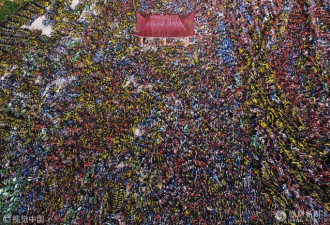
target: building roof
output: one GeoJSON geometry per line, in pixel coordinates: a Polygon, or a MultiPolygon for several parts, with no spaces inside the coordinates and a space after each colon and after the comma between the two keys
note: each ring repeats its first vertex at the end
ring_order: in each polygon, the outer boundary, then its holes
{"type": "Polygon", "coordinates": [[[194,16],[195,10],[189,14],[184,16],[176,15],[143,15],[138,12],[136,13],[137,15],[136,31],[134,35],[142,37],[187,37],[195,35],[194,26],[195,25],[194,16]]]}

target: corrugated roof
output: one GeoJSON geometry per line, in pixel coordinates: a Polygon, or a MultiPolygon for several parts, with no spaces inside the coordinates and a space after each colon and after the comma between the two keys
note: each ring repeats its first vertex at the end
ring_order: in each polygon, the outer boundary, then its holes
{"type": "Polygon", "coordinates": [[[195,35],[194,26],[195,22],[194,21],[194,15],[195,11],[185,16],[173,15],[142,15],[137,12],[137,16],[136,31],[134,35],[142,37],[187,37],[195,35]]]}

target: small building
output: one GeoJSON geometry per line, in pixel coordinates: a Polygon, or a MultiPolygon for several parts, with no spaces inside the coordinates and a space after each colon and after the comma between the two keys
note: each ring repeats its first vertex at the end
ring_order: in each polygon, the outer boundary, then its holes
{"type": "Polygon", "coordinates": [[[143,38],[149,38],[147,37],[156,38],[164,38],[164,46],[166,46],[166,38],[186,38],[185,46],[189,46],[189,37],[194,36],[195,32],[194,28],[195,26],[194,15],[196,10],[189,14],[182,16],[175,14],[170,14],[164,15],[160,14],[150,15],[143,15],[138,12],[136,13],[137,19],[136,27],[136,31],[133,35],[140,37],[141,46],[144,46],[143,38]]]}

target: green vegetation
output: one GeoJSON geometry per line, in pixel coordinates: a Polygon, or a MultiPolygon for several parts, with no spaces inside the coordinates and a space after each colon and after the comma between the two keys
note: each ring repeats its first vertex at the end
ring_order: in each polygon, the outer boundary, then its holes
{"type": "Polygon", "coordinates": [[[6,0],[0,0],[0,22],[3,21],[8,17],[16,12],[18,12],[17,11],[21,5],[27,2],[37,1],[35,0],[16,0],[12,1],[6,0]]]}

